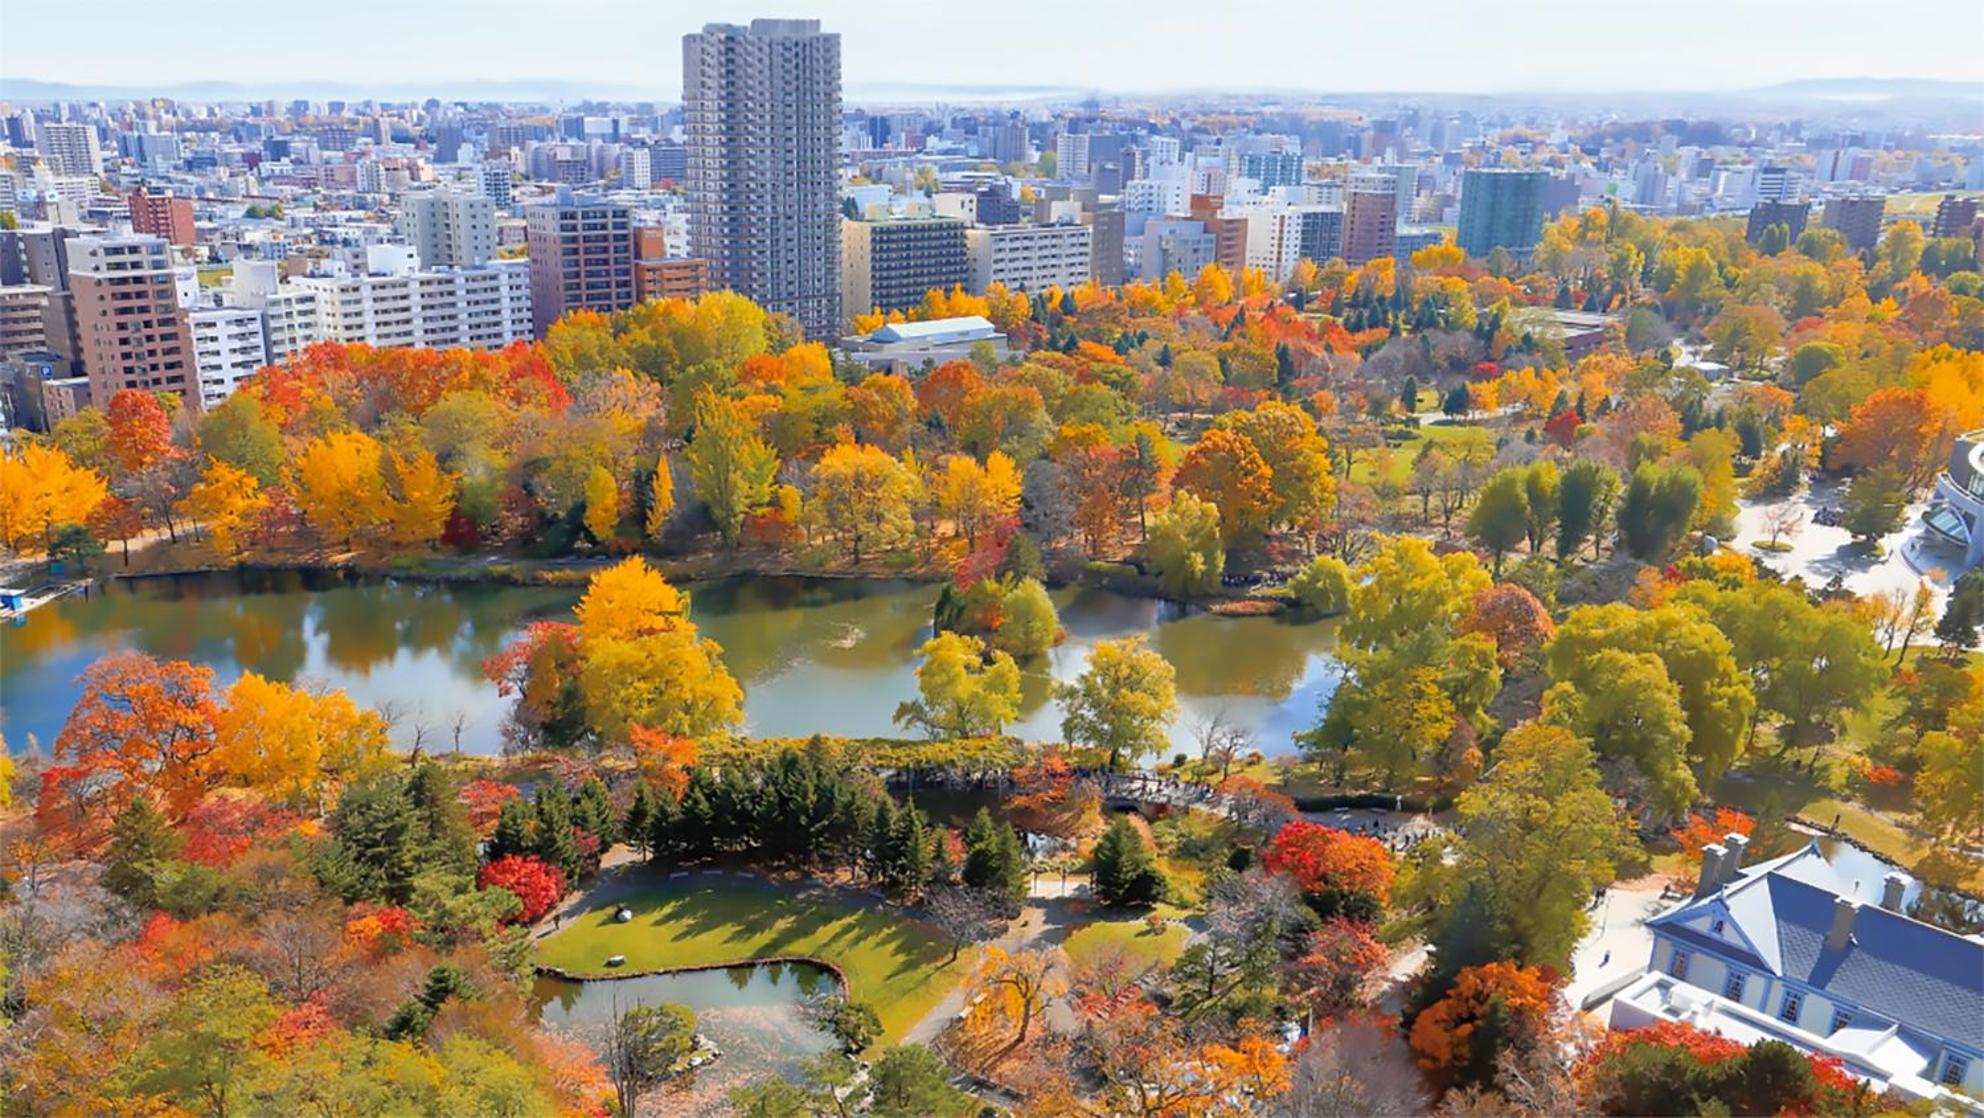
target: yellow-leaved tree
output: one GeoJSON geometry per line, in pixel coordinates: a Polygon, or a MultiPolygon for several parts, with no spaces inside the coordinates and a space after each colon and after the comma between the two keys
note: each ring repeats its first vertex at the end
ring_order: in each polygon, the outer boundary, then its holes
{"type": "Polygon", "coordinates": [[[61,449],[25,442],[0,455],[0,544],[17,553],[46,546],[58,526],[84,523],[108,494],[106,482],[96,471],[79,467],[61,449]]]}
{"type": "Polygon", "coordinates": [[[1021,478],[1013,459],[996,449],[988,455],[984,465],[968,455],[952,455],[946,461],[943,470],[933,478],[933,497],[939,513],[952,521],[957,531],[965,537],[968,546],[974,546],[977,532],[988,525],[1017,513],[1021,494],[1021,478]]]}
{"type": "Polygon", "coordinates": [[[649,506],[644,527],[648,538],[658,541],[662,538],[668,520],[673,511],[675,502],[672,469],[668,457],[664,454],[659,458],[651,486],[649,506]]]}
{"type": "Polygon", "coordinates": [[[201,479],[178,505],[181,515],[205,524],[216,553],[227,559],[237,559],[243,550],[244,536],[267,504],[267,498],[254,476],[218,459],[210,459],[201,479]]]}
{"type": "Polygon", "coordinates": [[[865,551],[888,550],[906,542],[913,536],[912,503],[919,495],[920,483],[913,470],[877,447],[843,442],[824,453],[814,469],[815,490],[807,510],[822,529],[847,543],[854,563],[861,562],[865,551]]]}
{"type": "Polygon", "coordinates": [[[373,711],[359,709],[343,691],[312,692],[247,672],[228,690],[225,705],[214,716],[219,767],[229,780],[277,798],[322,809],[338,788],[393,764],[385,721],[373,711]]]}
{"type": "Polygon", "coordinates": [[[290,485],[305,521],[324,538],[350,546],[360,533],[380,521],[387,500],[381,469],[382,449],[376,440],[357,430],[334,431],[306,444],[295,456],[290,473],[290,485]]]}
{"type": "Polygon", "coordinates": [[[454,507],[457,477],[441,469],[435,454],[423,447],[417,447],[408,452],[388,451],[385,456],[388,476],[383,510],[391,543],[405,547],[432,547],[438,542],[454,507]]]}
{"type": "Polygon", "coordinates": [[[584,486],[585,500],[584,524],[587,530],[601,546],[609,545],[615,538],[620,515],[620,498],[618,486],[612,474],[602,466],[595,464],[588,475],[584,486]]]}
{"type": "Polygon", "coordinates": [[[579,686],[589,725],[602,741],[625,741],[635,727],[688,738],[703,737],[734,726],[742,719],[742,691],[722,661],[720,646],[701,637],[688,615],[689,600],[639,557],[632,557],[594,576],[576,610],[580,658],[579,686]]]}

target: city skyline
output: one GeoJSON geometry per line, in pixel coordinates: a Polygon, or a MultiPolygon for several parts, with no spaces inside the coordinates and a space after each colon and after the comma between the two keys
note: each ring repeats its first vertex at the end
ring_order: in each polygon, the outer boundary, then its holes
{"type": "MultiPolygon", "coordinates": [[[[1199,91],[1480,93],[1693,92],[1753,90],[1783,83],[1848,79],[1978,81],[1984,74],[1963,36],[1871,36],[1847,4],[1681,0],[1663,14],[1683,34],[1662,53],[1620,51],[1644,32],[1632,10],[1541,0],[1489,22],[1460,0],[1430,0],[1407,25],[1385,8],[1331,3],[1290,10],[1252,0],[1200,9],[1173,2],[1131,5],[1116,0],[1072,9],[1029,2],[979,10],[943,10],[898,2],[857,5],[830,0],[776,15],[818,19],[847,41],[845,67],[850,97],[899,89],[1012,99],[1088,90],[1120,94],[1199,91]],[[970,43],[970,52],[932,48],[934,42],[970,43]],[[1380,40],[1399,44],[1387,52],[1367,49],[1380,40]],[[1094,50],[1106,36],[1124,49],[1094,50]],[[1260,36],[1265,20],[1282,30],[1260,36]]],[[[145,23],[143,38],[79,41],[65,9],[23,6],[10,13],[12,47],[0,54],[0,97],[47,82],[86,88],[240,86],[244,97],[300,88],[516,87],[519,97],[550,88],[569,96],[638,96],[673,101],[680,93],[679,36],[708,22],[747,22],[768,12],[734,0],[704,0],[657,9],[621,0],[591,0],[560,12],[566,33],[531,37],[529,56],[518,54],[516,32],[540,12],[511,0],[472,5],[450,0],[410,6],[352,0],[353,26],[389,25],[393,31],[352,52],[350,38],[313,35],[303,8],[257,8],[254,20],[233,23],[237,48],[218,56],[200,41],[202,20],[152,21],[142,0],[104,0],[102,18],[145,23]],[[579,34],[585,27],[614,28],[614,34],[579,34]]],[[[1975,13],[1963,0],[1909,0],[1883,9],[1892,26],[1929,26],[1975,13]]]]}

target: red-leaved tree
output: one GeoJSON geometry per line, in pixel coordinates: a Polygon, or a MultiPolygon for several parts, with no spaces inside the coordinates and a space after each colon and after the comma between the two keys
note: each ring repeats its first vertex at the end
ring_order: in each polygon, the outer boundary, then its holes
{"type": "Polygon", "coordinates": [[[509,855],[485,865],[480,872],[478,883],[483,889],[496,888],[505,889],[517,897],[523,907],[516,922],[529,924],[541,919],[567,892],[567,884],[563,873],[536,857],[527,855],[509,855]]]}

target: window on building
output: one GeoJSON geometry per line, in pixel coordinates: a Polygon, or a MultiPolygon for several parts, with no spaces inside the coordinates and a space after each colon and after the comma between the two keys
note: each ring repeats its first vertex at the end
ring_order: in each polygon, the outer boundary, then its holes
{"type": "Polygon", "coordinates": [[[1712,921],[1710,932],[1719,937],[1724,934],[1726,926],[1726,921],[1718,917],[1712,921]]]}
{"type": "Polygon", "coordinates": [[[1670,959],[1669,974],[1677,979],[1686,980],[1690,958],[1687,952],[1676,950],[1670,959]]]}
{"type": "Polygon", "coordinates": [[[1745,991],[1746,977],[1743,973],[1732,970],[1726,977],[1723,994],[1727,999],[1741,1003],[1745,991]]]}
{"type": "Polygon", "coordinates": [[[1965,1057],[1952,1052],[1946,1055],[1941,1075],[1939,1079],[1940,1083],[1947,1086],[1956,1086],[1962,1084],[1967,1077],[1969,1060],[1965,1057]]]}
{"type": "Polygon", "coordinates": [[[1802,1011],[1802,994],[1795,991],[1788,991],[1784,994],[1778,1015],[1781,1020],[1795,1024],[1798,1020],[1802,1011]]]}
{"type": "Polygon", "coordinates": [[[1851,1011],[1840,1007],[1835,1007],[1828,1028],[1828,1035],[1835,1033],[1846,1026],[1852,1019],[1853,1015],[1851,1011]]]}

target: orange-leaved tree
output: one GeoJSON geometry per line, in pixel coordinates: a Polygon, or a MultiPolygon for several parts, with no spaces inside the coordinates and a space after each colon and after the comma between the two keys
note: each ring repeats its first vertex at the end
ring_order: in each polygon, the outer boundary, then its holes
{"type": "Polygon", "coordinates": [[[1547,971],[1503,961],[1461,969],[1448,993],[1414,1020],[1409,1039],[1420,1066],[1438,1086],[1491,1083],[1496,1060],[1504,1050],[1533,1046],[1546,1036],[1558,996],[1547,971]]]}
{"type": "Polygon", "coordinates": [[[179,661],[160,661],[139,652],[121,652],[100,659],[83,672],[81,696],[53,745],[56,764],[44,773],[39,809],[45,822],[83,836],[106,824],[132,796],[149,795],[163,802],[175,817],[182,818],[219,778],[215,721],[219,708],[212,690],[212,668],[179,661]]]}

